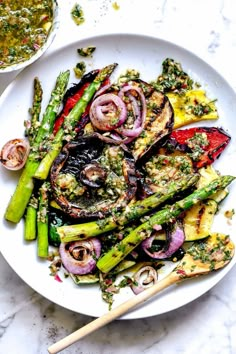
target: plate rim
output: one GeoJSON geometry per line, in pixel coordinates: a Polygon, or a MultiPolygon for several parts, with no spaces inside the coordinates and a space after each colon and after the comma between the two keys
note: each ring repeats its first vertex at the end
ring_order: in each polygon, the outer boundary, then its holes
{"type": "MultiPolygon", "coordinates": [[[[209,67],[212,72],[213,72],[224,81],[235,96],[236,98],[236,93],[234,89],[229,82],[225,79],[221,73],[220,73],[205,60],[192,51],[183,46],[164,39],[156,36],[139,33],[134,33],[124,32],[119,33],[115,32],[116,33],[108,33],[98,34],[94,36],[88,36],[64,45],[46,54],[36,62],[28,67],[25,68],[17,74],[13,81],[8,85],[2,93],[0,97],[0,107],[8,94],[8,92],[17,82],[32,65],[37,65],[37,63],[45,62],[56,55],[57,53],[62,52],[68,48],[72,47],[82,42],[113,37],[131,37],[140,39],[144,40],[146,39],[156,41],[164,44],[181,51],[185,52],[192,57],[194,57],[204,65],[209,67]]],[[[190,303],[199,298],[204,294],[211,289],[222,280],[227,273],[229,273],[233,266],[235,265],[236,261],[233,261],[228,264],[226,268],[221,270],[219,274],[209,286],[205,288],[195,297],[179,306],[172,305],[169,310],[162,312],[155,313],[147,315],[136,315],[132,318],[132,311],[131,313],[131,317],[126,315],[123,316],[119,319],[125,320],[138,319],[151,317],[160,315],[175,310],[184,306],[190,303]]],[[[24,276],[18,274],[18,273],[9,262],[1,250],[1,242],[0,245],[0,251],[3,257],[17,275],[31,288],[45,298],[60,306],[72,311],[85,315],[94,317],[98,317],[98,315],[95,315],[93,311],[91,313],[79,311],[74,310],[72,306],[65,305],[60,302],[55,301],[55,299],[50,296],[45,296],[41,291],[37,290],[33,287],[26,281],[24,276]]]]}

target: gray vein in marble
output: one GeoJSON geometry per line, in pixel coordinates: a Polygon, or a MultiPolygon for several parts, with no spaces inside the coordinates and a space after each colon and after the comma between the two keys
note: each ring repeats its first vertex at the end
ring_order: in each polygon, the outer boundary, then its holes
{"type": "Polygon", "coordinates": [[[211,53],[215,53],[217,49],[220,45],[220,34],[217,32],[213,31],[212,30],[210,34],[211,38],[211,41],[209,45],[208,46],[208,52],[211,53]]]}
{"type": "Polygon", "coordinates": [[[14,316],[12,316],[10,317],[4,321],[3,320],[0,324],[0,338],[3,337],[6,331],[11,324],[14,319],[14,316]]]}
{"type": "Polygon", "coordinates": [[[166,7],[168,0],[164,0],[161,4],[157,6],[157,18],[156,16],[154,17],[155,19],[154,23],[157,24],[161,24],[163,21],[165,15],[166,7]]]}
{"type": "Polygon", "coordinates": [[[0,320],[0,324],[13,316],[18,312],[31,304],[32,304],[39,300],[41,297],[39,294],[35,293],[34,294],[25,300],[21,302],[16,305],[9,311],[5,314],[1,315],[0,320]]]}

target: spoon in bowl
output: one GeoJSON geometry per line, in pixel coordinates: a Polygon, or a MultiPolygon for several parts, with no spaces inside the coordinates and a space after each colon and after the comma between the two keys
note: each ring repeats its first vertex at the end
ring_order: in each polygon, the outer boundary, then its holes
{"type": "Polygon", "coordinates": [[[191,247],[187,250],[185,255],[176,267],[171,273],[154,285],[110,311],[106,314],[98,318],[59,341],[48,348],[48,352],[51,354],[55,354],[66,348],[82,338],[107,324],[118,318],[140,304],[144,302],[169,286],[180,282],[187,279],[206,274],[224,267],[230,262],[234,254],[234,245],[230,238],[224,234],[214,233],[205,239],[198,242],[194,242],[191,247]]]}

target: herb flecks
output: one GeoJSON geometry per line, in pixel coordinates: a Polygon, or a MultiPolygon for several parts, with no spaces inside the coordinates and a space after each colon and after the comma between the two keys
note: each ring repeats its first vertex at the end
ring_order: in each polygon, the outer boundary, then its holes
{"type": "Polygon", "coordinates": [[[221,235],[222,234],[217,234],[209,237],[206,241],[197,242],[186,252],[192,256],[193,260],[202,262],[209,265],[211,271],[212,270],[217,269],[217,264],[220,262],[227,262],[231,260],[232,256],[232,246],[229,236],[221,235]]]}
{"type": "Polygon", "coordinates": [[[96,49],[96,47],[94,46],[87,46],[89,47],[78,48],[77,51],[79,55],[83,57],[87,57],[91,56],[96,49]]]}
{"type": "Polygon", "coordinates": [[[74,21],[77,25],[80,25],[85,22],[84,13],[82,8],[77,2],[72,9],[71,11],[71,15],[74,21]]]}
{"type": "Polygon", "coordinates": [[[80,61],[82,62],[78,62],[74,68],[73,71],[74,69],[75,76],[79,79],[83,76],[86,70],[86,65],[84,61],[80,61]]]}
{"type": "Polygon", "coordinates": [[[195,133],[193,137],[188,139],[186,142],[189,147],[191,150],[191,152],[187,154],[194,160],[192,161],[198,161],[200,157],[204,154],[205,149],[209,144],[208,138],[206,133],[195,133]]]}
{"type": "Polygon", "coordinates": [[[163,71],[162,69],[162,73],[159,77],[158,75],[157,81],[153,84],[156,89],[164,93],[169,92],[173,92],[181,94],[182,93],[193,88],[193,81],[188,74],[183,71],[181,64],[177,62],[170,58],[168,58],[163,61],[162,65],[163,71]]]}

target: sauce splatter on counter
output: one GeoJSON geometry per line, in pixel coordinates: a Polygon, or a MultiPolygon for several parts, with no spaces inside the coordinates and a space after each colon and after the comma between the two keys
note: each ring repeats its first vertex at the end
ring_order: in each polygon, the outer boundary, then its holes
{"type": "Polygon", "coordinates": [[[82,7],[78,4],[76,3],[73,8],[72,7],[71,14],[72,18],[76,24],[76,25],[80,25],[85,22],[84,13],[82,7]]]}

